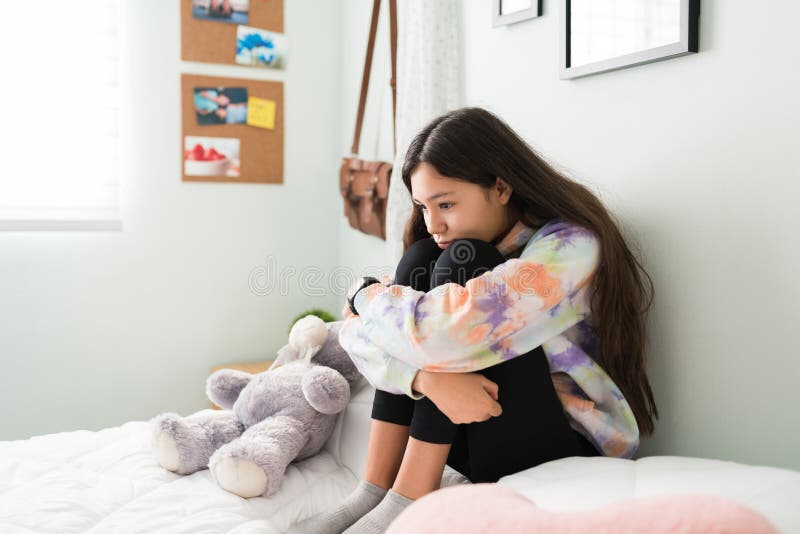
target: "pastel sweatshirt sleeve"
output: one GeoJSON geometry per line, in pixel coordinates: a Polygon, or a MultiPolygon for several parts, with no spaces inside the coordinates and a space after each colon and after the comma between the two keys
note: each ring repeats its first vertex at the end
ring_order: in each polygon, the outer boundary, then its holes
{"type": "Polygon", "coordinates": [[[373,387],[394,394],[404,394],[416,400],[424,398],[422,394],[415,393],[411,388],[415,375],[419,369],[403,361],[393,357],[374,344],[365,333],[365,328],[360,316],[355,315],[346,319],[340,329],[339,336],[340,345],[349,355],[355,366],[373,387]]]}
{"type": "Polygon", "coordinates": [[[605,456],[631,458],[639,446],[639,431],[636,419],[621,390],[589,354],[596,348],[597,339],[594,330],[582,322],[568,331],[543,343],[542,347],[547,357],[555,388],[572,426],[590,440],[605,456]]]}
{"type": "MultiPolygon", "coordinates": [[[[354,301],[361,317],[350,327],[359,331],[344,336],[346,342],[352,339],[351,348],[358,340],[359,357],[371,359],[376,369],[383,364],[399,367],[392,359],[400,360],[412,368],[436,372],[470,372],[486,368],[528,352],[582,320],[589,313],[590,283],[599,263],[599,242],[592,232],[570,223],[555,221],[544,226],[531,238],[518,258],[510,259],[488,272],[467,282],[466,287],[453,283],[444,284],[426,293],[406,286],[374,284],[359,292],[354,301]]],[[[384,370],[384,377],[396,390],[409,391],[413,373],[384,370]]]]}

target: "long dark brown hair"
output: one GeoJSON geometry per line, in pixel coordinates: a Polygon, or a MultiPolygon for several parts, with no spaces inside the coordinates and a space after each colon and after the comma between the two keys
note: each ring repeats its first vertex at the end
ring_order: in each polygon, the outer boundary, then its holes
{"type": "MultiPolygon", "coordinates": [[[[420,163],[428,163],[444,176],[477,184],[489,191],[499,176],[513,188],[509,204],[518,214],[521,221],[534,229],[553,219],[568,221],[593,231],[600,241],[600,262],[592,284],[591,322],[599,338],[599,364],[621,389],[634,414],[641,434],[652,434],[658,413],[645,368],[646,317],[654,296],[652,280],[627,245],[613,216],[590,190],[560,173],[544,160],[501,119],[481,108],[463,108],[446,113],[431,122],[410,142],[402,169],[402,180],[411,194],[411,175],[420,163]]],[[[417,241],[429,237],[421,209],[415,205],[404,232],[404,250],[417,241]]]]}

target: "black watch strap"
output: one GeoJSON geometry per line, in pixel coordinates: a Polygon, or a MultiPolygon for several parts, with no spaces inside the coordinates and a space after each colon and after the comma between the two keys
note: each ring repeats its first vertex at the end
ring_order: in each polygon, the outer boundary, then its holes
{"type": "Polygon", "coordinates": [[[381,282],[376,277],[368,276],[364,278],[362,283],[353,293],[348,300],[348,304],[350,309],[353,314],[358,315],[354,302],[355,298],[359,291],[369,286],[381,282]]]}

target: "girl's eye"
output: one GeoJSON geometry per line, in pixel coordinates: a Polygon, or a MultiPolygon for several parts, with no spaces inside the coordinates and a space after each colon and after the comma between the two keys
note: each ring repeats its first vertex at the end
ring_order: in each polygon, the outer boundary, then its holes
{"type": "MultiPolygon", "coordinates": [[[[453,206],[453,202],[445,202],[439,204],[440,209],[449,209],[453,206]]],[[[421,210],[423,211],[427,211],[427,209],[424,205],[420,204],[415,205],[421,210]]]]}

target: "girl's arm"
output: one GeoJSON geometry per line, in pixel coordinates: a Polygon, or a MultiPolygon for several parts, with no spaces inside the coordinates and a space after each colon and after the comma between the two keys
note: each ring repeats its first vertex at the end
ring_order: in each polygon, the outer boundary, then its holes
{"type": "MultiPolygon", "coordinates": [[[[498,401],[498,385],[478,373],[430,373],[416,369],[401,360],[392,357],[368,343],[362,346],[352,346],[351,359],[359,370],[375,388],[395,394],[402,394],[418,400],[427,396],[450,420],[457,424],[483,421],[502,414],[502,408],[498,401]]],[[[359,316],[353,316],[346,323],[352,325],[359,316]]]]}
{"type": "Polygon", "coordinates": [[[376,388],[394,394],[404,394],[416,400],[422,399],[424,395],[414,392],[412,385],[419,369],[406,362],[393,357],[384,351],[367,337],[362,334],[363,330],[360,315],[348,315],[340,329],[339,334],[340,344],[349,355],[361,374],[376,388]]]}
{"type": "Polygon", "coordinates": [[[340,333],[340,342],[351,356],[355,355],[388,386],[407,394],[411,391],[411,383],[418,369],[436,372],[469,372],[486,368],[529,351],[581,321],[588,313],[590,301],[590,282],[599,264],[599,242],[593,233],[573,224],[557,222],[545,226],[531,239],[519,258],[508,260],[491,271],[468,281],[465,287],[449,282],[426,293],[398,285],[387,287],[377,283],[360,291],[354,301],[359,314],[347,320],[340,333]]]}
{"type": "MultiPolygon", "coordinates": [[[[421,375],[425,371],[420,371],[380,350],[373,344],[364,339],[359,337],[357,326],[342,337],[342,332],[348,325],[355,326],[352,322],[348,323],[347,319],[358,316],[352,313],[349,303],[345,302],[341,313],[344,320],[345,320],[340,330],[340,343],[361,373],[373,387],[395,394],[404,394],[417,400],[424,398],[424,394],[416,393],[423,391],[420,382],[421,375]],[[346,340],[343,345],[342,339],[346,340]]],[[[382,283],[390,283],[385,277],[382,283]]]]}

